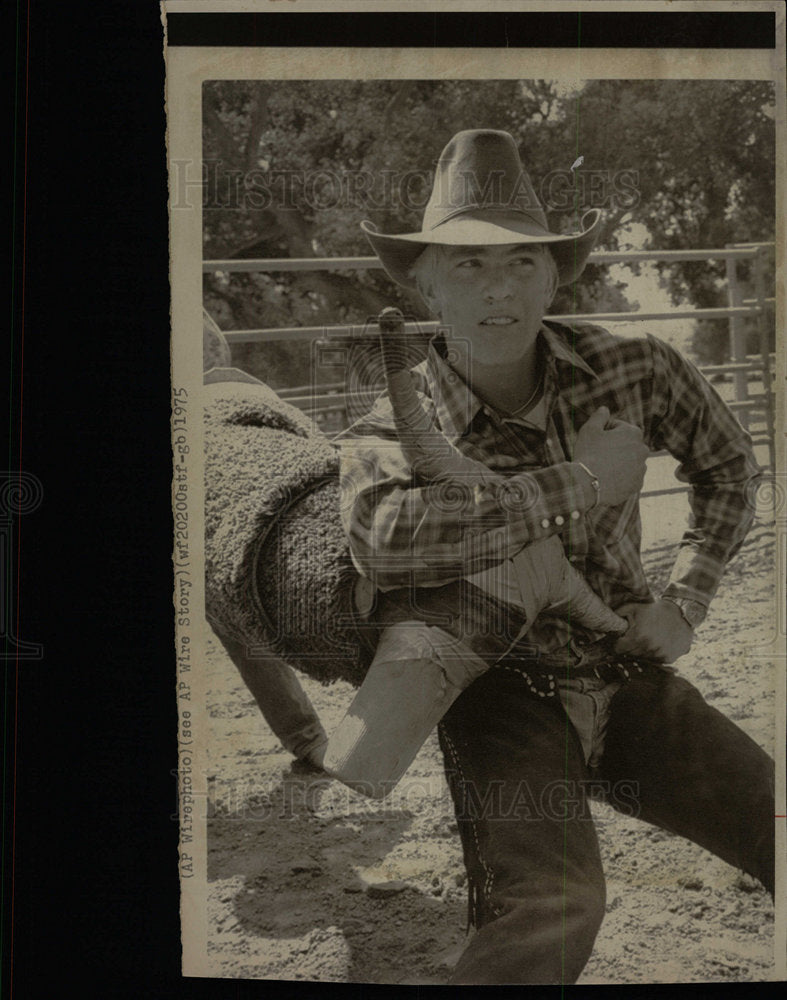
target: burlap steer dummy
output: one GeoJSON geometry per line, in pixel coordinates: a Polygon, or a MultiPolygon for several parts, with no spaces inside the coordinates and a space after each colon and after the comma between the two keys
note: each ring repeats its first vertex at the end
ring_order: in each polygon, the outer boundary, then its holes
{"type": "Polygon", "coordinates": [[[272,650],[298,669],[325,683],[341,678],[359,686],[371,657],[371,646],[360,641],[351,621],[352,589],[357,579],[338,514],[338,452],[306,417],[261,382],[220,382],[205,386],[205,520],[206,615],[214,630],[244,644],[250,652],[272,650]]]}
{"type": "MultiPolygon", "coordinates": [[[[271,650],[295,667],[323,683],[341,678],[361,688],[329,744],[324,763],[328,772],[363,793],[379,798],[398,781],[435,725],[474,675],[459,661],[454,673],[443,664],[421,662],[411,671],[366,673],[374,650],[375,631],[359,627],[352,597],[360,579],[353,567],[339,517],[338,452],[301,412],[283,401],[269,387],[252,380],[247,383],[221,382],[206,386],[205,433],[206,473],[206,615],[217,634],[242,644],[249,652],[271,650]]],[[[570,609],[573,618],[599,630],[623,631],[626,624],[603,605],[565,560],[559,541],[555,538],[529,546],[523,553],[528,621],[546,607],[570,609]]],[[[397,371],[386,350],[391,401],[410,414],[400,428],[406,452],[419,456],[423,475],[490,475],[458,455],[429,472],[423,456],[431,454],[430,429],[420,426],[407,373],[397,371]]],[[[397,323],[387,331],[394,338],[397,323]]]]}

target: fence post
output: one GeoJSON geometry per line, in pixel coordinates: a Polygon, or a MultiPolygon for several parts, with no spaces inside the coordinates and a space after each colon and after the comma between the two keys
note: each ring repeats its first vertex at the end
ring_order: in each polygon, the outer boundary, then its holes
{"type": "MultiPolygon", "coordinates": [[[[745,322],[743,317],[739,315],[734,315],[729,318],[730,326],[730,341],[731,357],[733,362],[746,362],[746,341],[745,322]]],[[[726,258],[726,273],[728,289],[728,303],[731,308],[740,307],[742,303],[742,294],[737,278],[737,260],[732,258],[726,258]]],[[[736,402],[748,399],[748,372],[744,371],[733,372],[734,398],[736,402]]],[[[742,426],[748,430],[749,426],[749,409],[743,408],[736,413],[742,426]]]]}
{"type": "Polygon", "coordinates": [[[764,401],[769,453],[769,464],[773,470],[775,467],[775,434],[774,401],[770,360],[770,349],[769,338],[771,311],[767,300],[767,292],[765,282],[765,273],[767,264],[765,248],[760,248],[753,262],[754,289],[758,307],[757,322],[760,351],[762,362],[762,378],[765,395],[764,401]]]}

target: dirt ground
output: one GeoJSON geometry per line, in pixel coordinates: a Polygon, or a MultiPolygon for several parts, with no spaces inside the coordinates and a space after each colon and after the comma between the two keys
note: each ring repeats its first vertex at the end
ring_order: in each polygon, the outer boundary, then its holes
{"type": "MultiPolygon", "coordinates": [[[[219,977],[413,984],[443,984],[466,941],[466,887],[459,840],[435,736],[431,737],[396,790],[383,802],[369,801],[320,775],[300,773],[266,726],[242,680],[218,643],[212,642],[208,651],[209,759],[208,884],[209,954],[214,975],[219,977]]],[[[773,978],[773,910],[769,895],[754,881],[690,843],[594,803],[607,881],[607,915],[580,984],[755,981],[773,978]]],[[[698,686],[709,702],[729,716],[770,753],[774,753],[774,664],[769,658],[774,616],[773,528],[759,522],[728,570],[710,617],[699,633],[693,652],[679,662],[680,672],[698,686]]],[[[304,678],[304,684],[328,731],[338,723],[353,694],[348,685],[323,686],[304,678]]],[[[672,552],[666,545],[652,544],[645,564],[656,587],[667,569],[672,552]]]]}

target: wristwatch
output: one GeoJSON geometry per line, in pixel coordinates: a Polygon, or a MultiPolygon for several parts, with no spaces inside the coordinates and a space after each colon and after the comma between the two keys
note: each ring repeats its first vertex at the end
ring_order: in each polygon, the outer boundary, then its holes
{"type": "Polygon", "coordinates": [[[687,624],[693,629],[697,627],[703,623],[707,614],[707,608],[699,602],[691,599],[675,597],[664,595],[661,600],[666,600],[676,605],[687,624]]]}

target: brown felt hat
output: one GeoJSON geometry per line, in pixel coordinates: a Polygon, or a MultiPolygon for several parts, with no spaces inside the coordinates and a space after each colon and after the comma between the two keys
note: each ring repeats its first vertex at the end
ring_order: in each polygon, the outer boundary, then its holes
{"type": "Polygon", "coordinates": [[[415,280],[408,272],[427,244],[473,246],[531,243],[547,245],[557,264],[559,285],[569,284],[580,276],[600,232],[601,212],[591,208],[581,219],[581,233],[558,235],[548,229],[546,217],[520,159],[513,137],[504,131],[478,129],[458,132],[443,150],[437,165],[432,192],[424,213],[421,231],[396,235],[379,233],[373,223],[364,220],[360,225],[390,277],[402,286],[415,287],[415,280]]]}

